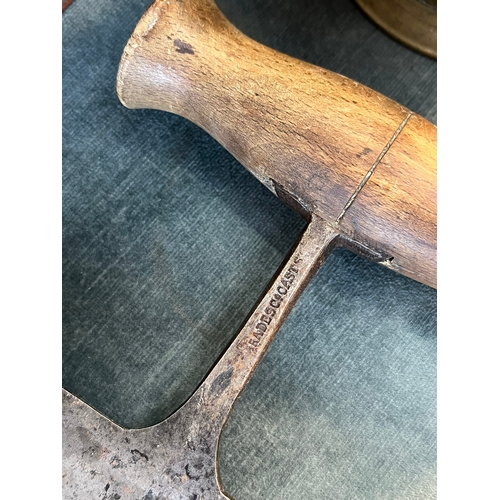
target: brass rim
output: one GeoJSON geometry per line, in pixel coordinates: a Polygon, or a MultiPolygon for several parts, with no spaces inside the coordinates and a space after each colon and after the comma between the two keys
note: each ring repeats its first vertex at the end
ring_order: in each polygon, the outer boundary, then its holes
{"type": "Polygon", "coordinates": [[[437,0],[356,0],[361,9],[377,24],[390,35],[403,44],[414,50],[437,60],[437,0]]]}

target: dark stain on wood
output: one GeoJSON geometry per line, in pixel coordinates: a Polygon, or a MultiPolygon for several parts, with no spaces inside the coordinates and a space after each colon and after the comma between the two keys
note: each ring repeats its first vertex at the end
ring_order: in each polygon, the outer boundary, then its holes
{"type": "Polygon", "coordinates": [[[191,45],[182,41],[178,39],[174,40],[174,46],[176,47],[176,51],[182,54],[189,54],[194,55],[194,51],[191,45]]]}
{"type": "Polygon", "coordinates": [[[340,75],[277,52],[247,38],[230,25],[212,0],[190,0],[188,9],[183,2],[155,2],[143,17],[123,56],[117,78],[117,89],[121,102],[129,108],[152,108],[179,114],[203,128],[261,181],[275,187],[280,198],[305,216],[316,215],[347,237],[394,260],[383,259],[381,263],[397,272],[436,288],[436,153],[437,131],[435,126],[397,103],[360,84],[340,75]],[[159,83],[156,72],[162,68],[175,78],[159,83]],[[186,41],[197,40],[196,58],[183,57],[195,52],[186,41]],[[193,20],[194,13],[202,22],[193,20]]]}

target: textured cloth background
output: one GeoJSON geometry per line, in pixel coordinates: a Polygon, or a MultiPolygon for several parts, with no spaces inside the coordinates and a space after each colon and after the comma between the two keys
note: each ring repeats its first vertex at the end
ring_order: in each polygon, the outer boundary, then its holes
{"type": "MultiPolygon", "coordinates": [[[[63,386],[124,427],[143,427],[164,419],[187,399],[228,344],[305,223],[279,201],[201,129],[181,118],[157,111],[124,109],[115,93],[115,79],[121,52],[149,0],[76,0],[63,15],[63,386]]],[[[299,301],[237,403],[224,432],[220,450],[221,475],[226,489],[237,499],[432,499],[436,497],[436,291],[342,251],[335,251],[299,301]]],[[[343,0],[217,0],[220,9],[245,34],[276,49],[343,74],[372,87],[436,122],[436,63],[395,43],[371,23],[352,1],[343,0]]]]}

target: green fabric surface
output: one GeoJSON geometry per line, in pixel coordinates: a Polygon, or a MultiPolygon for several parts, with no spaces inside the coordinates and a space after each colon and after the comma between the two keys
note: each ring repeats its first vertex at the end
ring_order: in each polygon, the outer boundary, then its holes
{"type": "MultiPolygon", "coordinates": [[[[304,226],[303,220],[280,202],[218,144],[198,127],[180,117],[151,110],[127,110],[119,103],[115,89],[116,71],[123,47],[149,2],[144,0],[76,0],[63,15],[63,386],[124,427],[145,427],[166,418],[188,398],[226,347],[304,226]]],[[[236,499],[436,499],[436,291],[342,250],[334,252],[299,301],[234,408],[220,443],[220,466],[223,483],[236,499]]],[[[313,1],[226,0],[216,2],[232,23],[253,39],[289,54],[343,74],[371,87],[436,122],[436,62],[410,51],[383,34],[351,1],[313,1]]]]}

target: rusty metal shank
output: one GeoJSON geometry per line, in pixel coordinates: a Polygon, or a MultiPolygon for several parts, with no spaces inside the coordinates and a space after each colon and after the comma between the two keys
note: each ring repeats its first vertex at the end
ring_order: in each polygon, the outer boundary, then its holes
{"type": "Polygon", "coordinates": [[[198,389],[182,407],[165,421],[149,428],[129,430],[122,428],[94,410],[74,396],[63,390],[63,499],[94,499],[103,497],[124,500],[153,499],[187,499],[208,500],[229,498],[223,491],[217,468],[217,457],[220,435],[235,401],[247,383],[275,335],[303,290],[331,251],[343,238],[321,218],[314,216],[289,257],[233,342],[198,389]]]}

